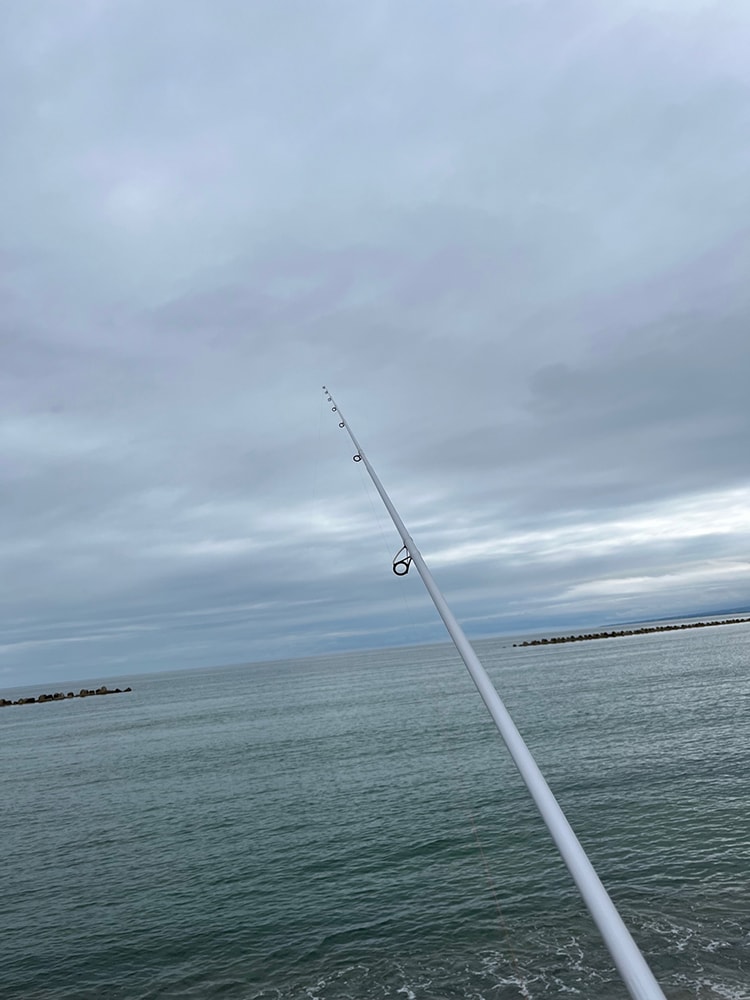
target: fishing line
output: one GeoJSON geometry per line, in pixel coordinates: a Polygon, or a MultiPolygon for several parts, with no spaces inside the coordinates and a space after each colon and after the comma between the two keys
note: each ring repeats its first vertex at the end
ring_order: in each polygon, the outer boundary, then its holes
{"type": "MultiPolygon", "coordinates": [[[[513,943],[515,929],[511,927],[504,914],[490,863],[482,843],[472,803],[474,799],[466,768],[457,753],[452,751],[445,738],[455,720],[445,693],[436,685],[437,698],[431,700],[437,718],[439,734],[437,738],[442,744],[451,762],[452,782],[457,788],[451,798],[463,822],[457,820],[456,828],[463,832],[470,827],[477,850],[472,852],[472,868],[482,873],[496,912],[498,929],[496,947],[499,953],[508,963],[517,980],[521,997],[530,1000],[529,977],[522,971],[513,943]]],[[[468,890],[479,892],[472,883],[468,890]]]]}
{"type": "Polygon", "coordinates": [[[321,398],[318,417],[318,426],[316,452],[316,459],[313,470],[313,487],[312,492],[313,504],[314,510],[318,506],[320,499],[318,492],[319,476],[319,470],[322,454],[321,449],[323,416],[324,408],[324,400],[321,398]]]}
{"type": "MultiPolygon", "coordinates": [[[[512,969],[521,988],[521,997],[530,997],[526,976],[522,973],[517,956],[512,944],[512,934],[502,909],[498,895],[497,889],[487,857],[480,839],[479,832],[471,804],[471,798],[465,769],[454,765],[454,774],[460,787],[464,799],[463,806],[456,804],[468,819],[479,854],[481,867],[496,911],[500,934],[499,949],[509,957],[512,969]]],[[[370,504],[374,519],[378,527],[384,551],[389,559],[392,547],[387,530],[389,526],[383,519],[382,510],[375,503],[371,481],[360,461],[360,481],[370,504]]],[[[440,722],[439,731],[442,735],[447,731],[448,711],[443,698],[438,697],[436,707],[440,722]]],[[[398,588],[404,604],[409,620],[414,621],[414,611],[410,603],[408,594],[402,586],[398,588]]],[[[445,751],[449,749],[442,740],[445,751]]]]}
{"type": "Polygon", "coordinates": [[[498,921],[513,968],[522,990],[522,996],[530,999],[526,977],[521,971],[517,956],[513,948],[511,934],[500,903],[495,882],[482,844],[472,808],[468,805],[468,809],[472,830],[484,869],[485,875],[496,909],[498,921]]]}
{"type": "Polygon", "coordinates": [[[369,502],[373,516],[374,522],[378,526],[384,552],[389,558],[392,546],[389,542],[386,532],[386,523],[383,518],[382,511],[376,507],[372,493],[372,487],[368,477],[364,469],[360,469],[360,480],[364,492],[369,502]]]}
{"type": "MultiPolygon", "coordinates": [[[[388,561],[392,558],[393,543],[389,539],[388,523],[383,518],[382,509],[375,504],[372,484],[365,470],[361,467],[363,463],[358,463],[360,467],[360,480],[371,507],[375,521],[378,526],[384,552],[388,561]]],[[[408,622],[413,623],[415,619],[415,612],[409,599],[408,591],[403,587],[398,587],[398,592],[404,606],[408,622]]]]}
{"type": "MultiPolygon", "coordinates": [[[[455,782],[459,787],[459,798],[464,798],[462,803],[454,797],[454,803],[470,826],[479,854],[479,863],[488,887],[497,916],[500,936],[498,942],[499,951],[508,957],[512,969],[521,987],[521,996],[529,998],[527,978],[520,968],[517,956],[512,944],[512,934],[502,909],[488,860],[481,841],[471,802],[472,798],[465,768],[456,763],[456,759],[444,738],[449,729],[450,713],[444,697],[438,696],[434,703],[438,724],[437,742],[441,744],[451,761],[455,782]]],[[[375,521],[378,526],[386,557],[390,560],[393,545],[389,540],[388,524],[383,520],[382,510],[375,505],[371,481],[360,461],[360,481],[370,504],[375,521]]],[[[398,587],[410,620],[414,620],[414,613],[404,587],[398,587]]]]}

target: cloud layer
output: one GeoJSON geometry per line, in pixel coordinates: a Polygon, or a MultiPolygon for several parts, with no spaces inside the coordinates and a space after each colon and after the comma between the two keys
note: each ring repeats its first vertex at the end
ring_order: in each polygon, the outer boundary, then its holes
{"type": "Polygon", "coordinates": [[[417,580],[395,580],[388,565],[399,544],[319,390],[330,385],[459,615],[471,634],[642,617],[750,604],[748,430],[750,220],[747,206],[750,13],[732,3],[550,2],[452,4],[224,3],[197,1],[48,3],[6,5],[0,13],[0,201],[4,223],[0,240],[0,552],[4,630],[0,639],[0,683],[13,684],[289,656],[349,647],[438,640],[442,633],[417,580]]]}

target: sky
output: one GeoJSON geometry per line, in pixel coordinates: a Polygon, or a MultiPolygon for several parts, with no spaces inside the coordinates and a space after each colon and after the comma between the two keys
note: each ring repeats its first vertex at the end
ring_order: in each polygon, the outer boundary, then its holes
{"type": "Polygon", "coordinates": [[[470,638],[750,606],[750,474],[748,467],[750,344],[750,6],[743,2],[551,0],[370,0],[257,0],[6,0],[0,14],[0,688],[441,641],[445,634],[415,571],[398,580],[389,567],[400,542],[320,387],[329,386],[470,638]]]}

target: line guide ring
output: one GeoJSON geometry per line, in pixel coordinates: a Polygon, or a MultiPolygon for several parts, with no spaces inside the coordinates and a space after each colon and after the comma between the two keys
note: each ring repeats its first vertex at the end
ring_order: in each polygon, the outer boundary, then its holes
{"type": "Polygon", "coordinates": [[[395,554],[392,568],[395,575],[400,576],[404,576],[408,574],[412,559],[412,558],[405,545],[395,554]],[[402,557],[402,553],[406,554],[402,557]]]}

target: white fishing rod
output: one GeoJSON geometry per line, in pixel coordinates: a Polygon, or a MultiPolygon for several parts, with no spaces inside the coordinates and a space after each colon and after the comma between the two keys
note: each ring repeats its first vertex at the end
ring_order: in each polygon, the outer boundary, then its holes
{"type": "Polygon", "coordinates": [[[403,548],[394,559],[393,570],[398,575],[405,575],[413,561],[502,738],[597,926],[625,985],[633,1000],[666,1000],[665,996],[598,876],[494,686],[436,584],[419,550],[329,390],[324,385],[323,390],[339,420],[339,427],[347,431],[355,447],[354,461],[363,463],[403,542],[403,548]]]}

